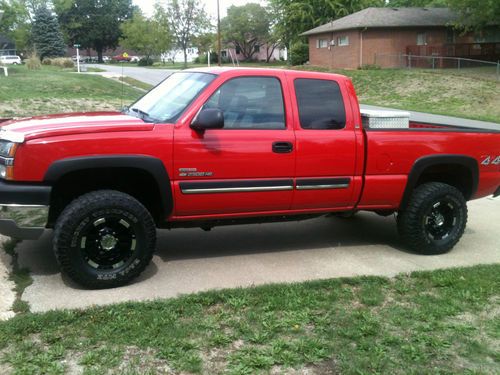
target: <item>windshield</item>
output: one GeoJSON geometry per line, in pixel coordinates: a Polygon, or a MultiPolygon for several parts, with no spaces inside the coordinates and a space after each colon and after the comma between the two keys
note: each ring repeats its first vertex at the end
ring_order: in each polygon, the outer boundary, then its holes
{"type": "Polygon", "coordinates": [[[189,105],[206,86],[217,77],[213,74],[194,72],[181,72],[174,73],[132,105],[128,110],[129,114],[139,117],[146,121],[153,122],[159,122],[174,123],[189,105]]]}

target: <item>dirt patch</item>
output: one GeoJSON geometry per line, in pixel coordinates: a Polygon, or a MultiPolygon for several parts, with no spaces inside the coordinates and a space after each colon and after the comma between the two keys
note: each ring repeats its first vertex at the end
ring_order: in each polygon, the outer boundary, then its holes
{"type": "MultiPolygon", "coordinates": [[[[12,268],[12,260],[11,256],[7,254],[4,250],[3,245],[9,240],[5,237],[0,235],[0,320],[5,320],[10,318],[14,316],[14,312],[12,310],[13,305],[16,299],[15,286],[14,282],[9,279],[12,268]]],[[[1,370],[0,373],[4,373],[1,370]]]]}
{"type": "Polygon", "coordinates": [[[129,346],[125,348],[122,361],[118,368],[110,372],[113,373],[119,374],[128,373],[136,373],[141,374],[145,373],[164,374],[175,374],[175,372],[168,364],[166,360],[158,358],[155,350],[149,348],[147,349],[140,349],[134,346],[129,346]]]}

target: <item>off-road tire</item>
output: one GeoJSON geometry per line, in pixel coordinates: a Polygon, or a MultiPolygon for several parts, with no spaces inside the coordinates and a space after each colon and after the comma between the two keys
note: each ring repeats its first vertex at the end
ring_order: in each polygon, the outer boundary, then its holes
{"type": "Polygon", "coordinates": [[[464,232],[467,220],[467,208],[466,201],[462,193],[456,188],[447,184],[436,182],[431,182],[418,186],[412,194],[406,207],[398,213],[397,221],[399,234],[408,248],[418,253],[429,255],[443,254],[449,251],[457,244],[464,232]]]}
{"type": "Polygon", "coordinates": [[[156,245],[156,228],[153,219],[148,211],[141,203],[131,196],[117,191],[107,190],[101,190],[88,193],[77,198],[64,209],[56,222],[54,236],[54,252],[63,272],[79,285],[92,289],[98,289],[118,287],[126,284],[139,275],[151,261],[156,245]],[[110,262],[116,262],[116,264],[105,264],[110,262]]]}

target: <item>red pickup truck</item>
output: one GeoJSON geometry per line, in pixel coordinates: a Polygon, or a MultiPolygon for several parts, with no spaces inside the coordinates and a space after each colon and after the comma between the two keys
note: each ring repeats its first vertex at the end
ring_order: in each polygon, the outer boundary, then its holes
{"type": "Polygon", "coordinates": [[[467,218],[466,200],[500,194],[500,132],[410,122],[404,129],[372,128],[363,124],[355,91],[350,80],[341,75],[286,70],[213,68],[181,71],[172,75],[121,113],[77,113],[8,120],[0,124],[0,233],[17,238],[37,239],[46,228],[54,228],[54,250],[63,271],[79,284],[92,288],[103,288],[123,285],[141,273],[149,263],[155,250],[156,228],[199,227],[206,230],[218,225],[290,220],[333,214],[348,216],[359,210],[373,211],[383,215],[396,213],[399,232],[409,248],[424,254],[439,254],[450,250],[463,234],[467,218]]]}

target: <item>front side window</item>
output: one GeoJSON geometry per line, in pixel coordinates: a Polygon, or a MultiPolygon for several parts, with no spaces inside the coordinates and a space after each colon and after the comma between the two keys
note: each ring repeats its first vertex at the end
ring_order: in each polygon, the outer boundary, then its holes
{"type": "Polygon", "coordinates": [[[277,78],[271,77],[242,77],[233,79],[223,84],[211,97],[205,104],[203,108],[217,108],[223,111],[224,115],[224,129],[285,129],[285,115],[282,91],[280,82],[277,78]]]}
{"type": "Polygon", "coordinates": [[[303,129],[321,130],[330,129],[344,129],[346,121],[345,107],[340,88],[337,82],[327,80],[311,79],[295,79],[295,88],[299,113],[300,124],[303,129]]]}
{"type": "Polygon", "coordinates": [[[217,77],[213,74],[193,72],[181,72],[173,74],[145,95],[131,106],[128,110],[128,114],[137,116],[148,122],[156,122],[175,123],[184,111],[199,94],[217,77]]]}

